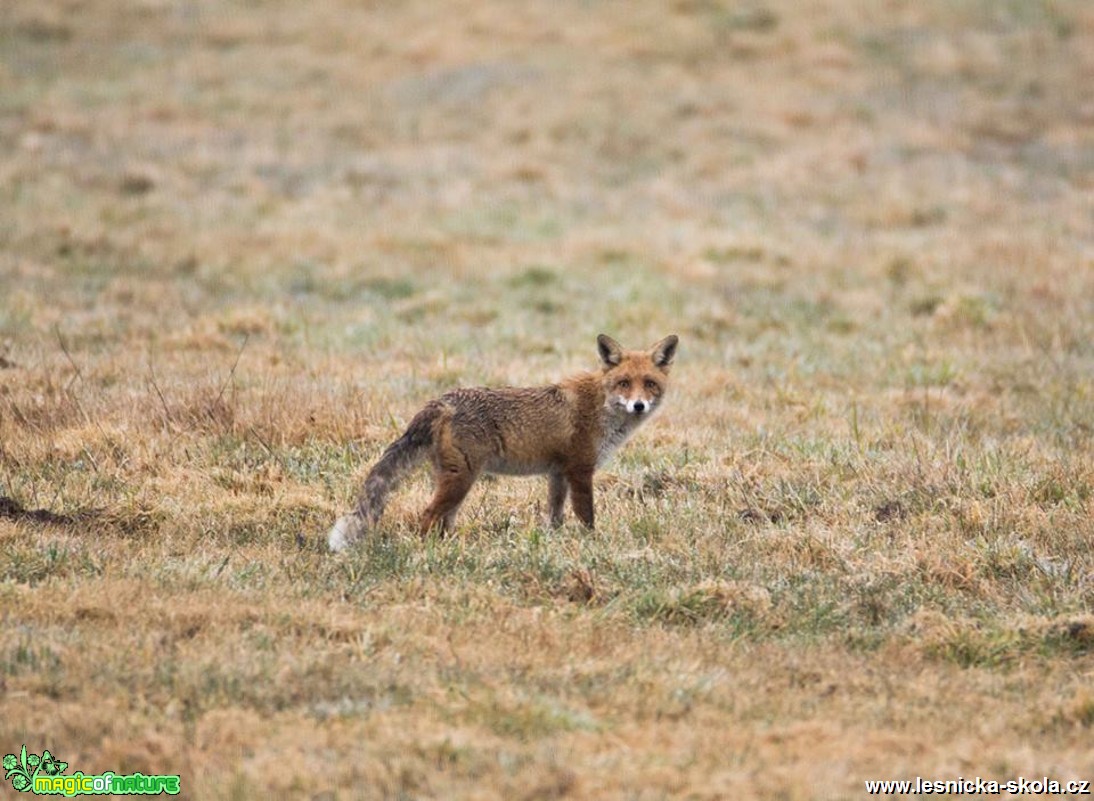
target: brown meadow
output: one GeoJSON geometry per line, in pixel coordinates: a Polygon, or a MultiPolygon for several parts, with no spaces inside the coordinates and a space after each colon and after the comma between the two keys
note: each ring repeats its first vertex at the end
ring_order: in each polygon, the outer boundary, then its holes
{"type": "Polygon", "coordinates": [[[181,774],[184,795],[196,798],[857,798],[871,778],[1094,778],[1094,444],[1094,8],[1080,0],[451,2],[45,0],[0,9],[0,753],[48,748],[76,770],[181,774]],[[374,459],[424,401],[456,385],[542,384],[594,365],[599,331],[639,344],[675,330],[682,338],[665,409],[596,476],[598,530],[546,527],[543,480],[486,479],[473,489],[452,539],[418,539],[412,520],[428,499],[429,476],[417,475],[393,501],[383,530],[344,555],[326,554],[323,537],[374,459]]]}

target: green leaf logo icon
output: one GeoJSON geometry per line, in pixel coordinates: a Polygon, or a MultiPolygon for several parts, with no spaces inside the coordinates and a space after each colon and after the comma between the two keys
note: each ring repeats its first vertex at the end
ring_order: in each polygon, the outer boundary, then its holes
{"type": "MultiPolygon", "coordinates": [[[[18,757],[13,754],[8,754],[3,757],[3,766],[5,773],[4,779],[10,779],[15,790],[22,792],[30,789],[34,778],[41,769],[41,759],[37,754],[28,753],[24,743],[18,757]]],[[[56,764],[55,760],[50,756],[51,767],[56,764]]]]}

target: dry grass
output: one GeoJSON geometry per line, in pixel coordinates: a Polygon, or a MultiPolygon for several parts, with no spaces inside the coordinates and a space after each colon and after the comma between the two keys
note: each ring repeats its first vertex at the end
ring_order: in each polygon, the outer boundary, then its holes
{"type": "Polygon", "coordinates": [[[867,778],[1093,778],[1094,556],[1094,217],[1094,10],[1081,0],[638,2],[281,3],[53,0],[0,7],[0,750],[47,747],[81,770],[179,772],[190,798],[854,798],[867,778]],[[598,479],[598,532],[542,529],[543,481],[489,480],[472,493],[458,539],[420,543],[405,526],[428,493],[424,475],[395,500],[385,534],[336,559],[321,550],[321,533],[349,502],[365,467],[425,399],[454,384],[539,383],[591,364],[599,330],[636,345],[676,330],[682,339],[671,405],[598,479]]]}

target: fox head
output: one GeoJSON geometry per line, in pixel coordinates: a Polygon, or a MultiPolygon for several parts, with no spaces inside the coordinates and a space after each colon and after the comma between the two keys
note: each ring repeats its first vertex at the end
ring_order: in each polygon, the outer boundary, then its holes
{"type": "Polygon", "coordinates": [[[677,335],[669,335],[653,346],[650,350],[626,351],[611,337],[601,333],[597,341],[603,369],[603,382],[608,406],[639,417],[649,414],[657,408],[666,388],[668,375],[678,342],[677,335]]]}

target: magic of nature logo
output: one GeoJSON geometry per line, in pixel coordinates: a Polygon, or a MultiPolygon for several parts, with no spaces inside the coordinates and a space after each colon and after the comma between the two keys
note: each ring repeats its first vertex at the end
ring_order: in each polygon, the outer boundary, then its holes
{"type": "Polygon", "coordinates": [[[152,795],[166,794],[175,795],[179,793],[181,781],[179,775],[118,774],[110,771],[100,774],[85,774],[79,770],[67,775],[68,762],[62,761],[45,749],[41,755],[28,752],[25,743],[18,754],[8,754],[3,757],[4,780],[9,780],[16,791],[44,795],[62,795],[68,797],[79,795],[152,795]]]}

